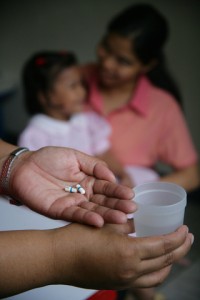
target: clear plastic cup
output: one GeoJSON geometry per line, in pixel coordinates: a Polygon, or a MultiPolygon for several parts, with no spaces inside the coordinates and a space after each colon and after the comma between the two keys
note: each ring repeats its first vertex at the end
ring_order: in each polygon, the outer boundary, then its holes
{"type": "Polygon", "coordinates": [[[185,209],[187,201],[186,199],[187,197],[186,191],[180,186],[172,183],[164,182],[151,182],[136,186],[134,189],[135,196],[133,200],[137,203],[138,209],[133,215],[134,219],[134,224],[135,228],[136,236],[141,237],[147,236],[160,235],[170,233],[174,231],[183,224],[184,218],[185,209]]]}

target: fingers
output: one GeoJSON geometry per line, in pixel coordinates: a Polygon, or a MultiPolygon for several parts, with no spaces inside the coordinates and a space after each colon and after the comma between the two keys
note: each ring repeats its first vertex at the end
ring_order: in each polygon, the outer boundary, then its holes
{"type": "Polygon", "coordinates": [[[104,224],[104,220],[102,216],[94,211],[90,210],[89,211],[87,207],[86,209],[79,206],[72,206],[63,210],[61,218],[65,220],[67,220],[71,222],[77,222],[77,223],[90,225],[101,228],[104,224]]]}
{"type": "Polygon", "coordinates": [[[122,224],[127,222],[127,218],[125,214],[123,212],[108,208],[91,202],[85,201],[83,202],[82,202],[78,205],[68,206],[63,209],[59,213],[57,210],[57,218],[70,221],[71,222],[78,222],[78,223],[90,225],[98,227],[102,227],[105,223],[122,224]]]}
{"type": "Polygon", "coordinates": [[[127,219],[126,214],[125,214],[121,211],[120,211],[107,207],[90,202],[84,202],[79,205],[79,206],[84,209],[88,211],[90,211],[97,214],[102,217],[105,223],[122,224],[127,222],[127,219]]]}
{"type": "Polygon", "coordinates": [[[116,180],[114,175],[111,170],[107,167],[106,163],[97,158],[90,156],[78,151],[76,151],[76,155],[78,159],[80,166],[80,170],[84,172],[85,174],[96,177],[96,178],[110,181],[111,182],[115,182],[116,180]]]}
{"type": "Polygon", "coordinates": [[[159,256],[156,258],[148,259],[141,261],[141,269],[146,271],[145,272],[145,273],[149,273],[157,271],[166,267],[173,264],[175,262],[186,255],[190,249],[191,247],[191,234],[188,234],[182,244],[172,251],[168,252],[168,249],[163,255],[159,256]]]}
{"type": "Polygon", "coordinates": [[[49,210],[43,214],[45,214],[55,219],[65,220],[71,222],[79,222],[77,223],[92,225],[98,227],[102,227],[104,223],[102,216],[95,212],[95,210],[94,206],[98,206],[97,205],[89,202],[87,200],[83,195],[79,194],[74,194],[72,195],[68,194],[68,195],[63,197],[63,196],[59,198],[55,201],[52,204],[48,209],[49,210]],[[87,204],[84,209],[84,204],[82,208],[80,204],[83,204],[85,203],[87,204]]]}
{"type": "Polygon", "coordinates": [[[126,214],[121,211],[104,206],[100,205],[95,204],[97,203],[89,202],[85,202],[80,204],[80,206],[83,208],[94,212],[101,216],[104,220],[105,223],[111,223],[118,224],[122,224],[127,222],[127,218],[126,214]]]}
{"type": "MultiPolygon", "coordinates": [[[[86,195],[82,195],[78,193],[70,194],[70,193],[66,196],[65,192],[60,193],[59,197],[55,196],[52,192],[46,203],[45,208],[43,213],[53,218],[58,219],[66,220],[70,222],[77,222],[83,224],[94,225],[92,226],[102,227],[104,223],[110,223],[123,224],[127,222],[127,213],[133,212],[135,208],[134,202],[129,200],[124,200],[123,197],[127,198],[125,191],[130,192],[129,197],[133,194],[132,190],[127,187],[118,188],[120,187],[113,183],[102,180],[96,180],[91,177],[86,177],[89,178],[87,184],[85,181],[86,189],[86,195]],[[114,198],[110,198],[103,194],[105,191],[109,195],[122,197],[122,199],[114,198]],[[102,194],[93,194],[97,191],[102,194]],[[52,202],[52,199],[52,198],[58,198],[52,202]],[[91,199],[87,199],[87,193],[89,198],[91,199]],[[51,201],[50,207],[48,206],[51,201]],[[95,182],[97,182],[95,187],[95,182]]],[[[41,213],[41,206],[40,211],[41,213]]]]}
{"type": "Polygon", "coordinates": [[[94,176],[99,179],[106,180],[107,180],[114,183],[116,182],[116,179],[114,175],[110,169],[102,162],[101,163],[97,163],[94,168],[94,176]]]}
{"type": "MultiPolygon", "coordinates": [[[[188,228],[185,226],[181,226],[177,231],[170,234],[165,235],[156,237],[142,238],[146,240],[146,246],[144,245],[140,248],[142,248],[140,253],[141,255],[141,259],[149,259],[156,258],[156,257],[164,255],[171,252],[176,249],[182,246],[186,239],[188,239],[188,228]]],[[[189,239],[191,239],[191,235],[189,235],[189,239]]]]}
{"type": "Polygon", "coordinates": [[[118,210],[123,212],[126,214],[133,213],[136,209],[136,205],[133,201],[121,199],[111,198],[106,197],[102,195],[92,195],[91,199],[90,197],[90,202],[92,202],[101,206],[102,206],[116,210],[118,210]]]}
{"type": "MultiPolygon", "coordinates": [[[[113,183],[102,180],[95,180],[93,187],[93,191],[92,195],[88,201],[82,201],[78,206],[70,207],[62,211],[62,219],[65,219],[69,221],[78,222],[83,224],[94,225],[92,226],[102,227],[104,223],[111,223],[122,224],[127,222],[127,215],[125,214],[135,211],[136,207],[133,201],[127,200],[123,200],[125,199],[133,197],[133,193],[132,189],[124,186],[120,186],[113,183]],[[99,192],[101,194],[95,194],[99,192]]],[[[85,189],[88,190],[88,188],[85,189]]]]}
{"type": "Polygon", "coordinates": [[[143,275],[139,277],[139,278],[134,281],[134,287],[139,288],[145,288],[154,287],[161,284],[167,277],[169,275],[171,268],[171,266],[169,266],[155,272],[150,273],[146,274],[143,275]]]}
{"type": "Polygon", "coordinates": [[[182,226],[174,233],[158,237],[142,238],[136,238],[132,239],[133,245],[137,251],[137,252],[140,257],[140,263],[137,265],[139,266],[137,270],[139,276],[134,283],[134,287],[148,287],[157,285],[163,282],[163,281],[167,276],[173,263],[186,255],[190,249],[193,241],[193,236],[190,232],[189,234],[186,226],[182,226]]]}
{"type": "MultiPolygon", "coordinates": [[[[193,242],[193,235],[190,233],[188,233],[183,240],[182,244],[178,245],[179,243],[178,241],[177,246],[177,247],[171,251],[170,249],[174,248],[176,246],[173,246],[170,241],[170,248],[164,248],[165,253],[157,258],[149,259],[142,261],[140,265],[142,274],[134,283],[134,287],[149,287],[158,285],[162,283],[168,275],[170,271],[172,264],[178,260],[186,255],[190,249],[193,242]]],[[[186,226],[183,226],[177,231],[182,233],[187,232],[186,228],[183,228],[186,226]]],[[[178,237],[176,238],[182,240],[182,237],[178,237]]],[[[176,242],[175,241],[174,239],[172,243],[176,242]]],[[[163,244],[165,244],[165,241],[163,241],[163,244]]],[[[169,245],[168,243],[167,241],[167,245],[169,245]]]]}
{"type": "MultiPolygon", "coordinates": [[[[96,204],[120,211],[126,214],[132,213],[137,209],[136,205],[133,201],[129,201],[133,198],[134,194],[132,189],[128,187],[108,182],[101,180],[97,180],[94,182],[93,189],[93,194],[90,199],[90,202],[96,203],[96,204]]],[[[120,219],[116,222],[118,223],[122,223],[126,220],[120,220],[120,219]]],[[[123,218],[124,219],[124,215],[123,218]]]]}
{"type": "Polygon", "coordinates": [[[95,194],[103,194],[108,197],[123,199],[129,200],[133,199],[134,195],[134,193],[132,189],[126,186],[121,185],[109,182],[102,180],[96,180],[94,183],[93,190],[95,194]]]}

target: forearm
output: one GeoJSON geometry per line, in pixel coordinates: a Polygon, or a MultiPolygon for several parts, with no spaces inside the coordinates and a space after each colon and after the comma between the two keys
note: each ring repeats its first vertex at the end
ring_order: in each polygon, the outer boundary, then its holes
{"type": "Polygon", "coordinates": [[[98,158],[99,158],[106,162],[109,167],[115,175],[119,176],[123,174],[124,173],[124,169],[122,165],[120,163],[110,151],[108,151],[104,153],[103,154],[98,156],[98,158]]]}
{"type": "Polygon", "coordinates": [[[32,231],[28,230],[26,231],[10,231],[0,232],[0,298],[5,297],[31,289],[49,284],[51,284],[53,276],[53,263],[52,240],[52,231],[32,231]]]}
{"type": "MultiPolygon", "coordinates": [[[[105,246],[108,242],[109,238],[106,234],[106,243],[102,238],[101,231],[92,227],[74,224],[51,230],[36,230],[8,231],[0,232],[0,298],[15,295],[31,289],[53,284],[66,284],[91,288],[102,281],[104,282],[104,277],[100,280],[101,260],[99,263],[97,257],[102,260],[106,260],[106,267],[108,264],[106,257],[102,254],[102,250],[107,251],[105,246]],[[104,247],[100,251],[99,247],[103,242],[104,247]],[[100,241],[98,246],[94,241],[100,241]],[[96,247],[98,251],[95,251],[96,247]]],[[[108,281],[108,286],[111,284],[108,281]]]]}
{"type": "Polygon", "coordinates": [[[167,181],[175,183],[180,185],[188,192],[193,190],[200,186],[200,179],[198,163],[194,165],[189,167],[182,170],[172,172],[172,173],[167,175],[160,178],[160,181],[167,181]]]}
{"type": "Polygon", "coordinates": [[[87,266],[87,258],[85,261],[83,254],[83,249],[86,248],[88,252],[87,241],[90,240],[91,234],[95,229],[91,227],[85,227],[81,225],[74,224],[55,229],[49,230],[32,230],[8,231],[0,232],[0,298],[18,294],[31,289],[53,284],[63,284],[80,286],[83,281],[83,287],[85,287],[85,282],[90,285],[91,278],[88,279],[81,267],[82,266],[81,262],[83,261],[87,266]],[[81,280],[77,279],[81,273],[81,280]]]}
{"type": "Polygon", "coordinates": [[[20,155],[28,150],[27,148],[20,148],[16,146],[12,145],[1,140],[0,141],[0,194],[9,195],[9,188],[10,174],[13,167],[15,161],[20,155]]]}
{"type": "Polygon", "coordinates": [[[13,151],[19,147],[10,144],[0,139],[0,173],[1,173],[4,161],[5,161],[9,154],[13,151]]]}

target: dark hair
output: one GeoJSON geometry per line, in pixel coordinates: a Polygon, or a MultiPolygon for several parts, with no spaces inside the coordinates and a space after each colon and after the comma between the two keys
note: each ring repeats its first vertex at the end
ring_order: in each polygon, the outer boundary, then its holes
{"type": "Polygon", "coordinates": [[[77,60],[74,54],[70,52],[63,51],[58,52],[54,51],[42,51],[38,52],[31,56],[25,64],[22,73],[22,80],[24,96],[25,105],[27,110],[30,115],[32,115],[43,112],[43,109],[38,98],[39,92],[42,92],[48,98],[48,93],[53,87],[55,81],[58,75],[62,70],[77,64],[77,60]]]}
{"type": "Polygon", "coordinates": [[[142,63],[147,64],[154,60],[155,58],[158,63],[155,66],[147,75],[151,82],[157,86],[164,89],[173,95],[178,102],[181,103],[181,98],[179,90],[170,74],[168,72],[163,51],[163,47],[167,40],[169,36],[169,27],[167,22],[163,15],[159,12],[152,6],[148,4],[136,4],[129,7],[123,11],[118,15],[114,17],[108,25],[107,29],[107,33],[113,32],[125,37],[129,38],[134,42],[133,47],[134,52],[142,63]]]}

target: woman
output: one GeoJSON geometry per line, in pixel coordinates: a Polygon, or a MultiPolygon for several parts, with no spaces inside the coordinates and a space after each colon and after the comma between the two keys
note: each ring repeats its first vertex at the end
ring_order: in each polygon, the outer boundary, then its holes
{"type": "Polygon", "coordinates": [[[179,104],[180,100],[179,93],[172,79],[166,69],[164,60],[163,49],[169,33],[167,22],[159,12],[150,5],[146,4],[138,4],[130,7],[118,15],[108,24],[106,33],[97,49],[98,62],[83,67],[83,73],[88,85],[89,91],[88,106],[103,116],[110,122],[112,129],[111,143],[113,152],[129,172],[131,166],[139,166],[150,170],[154,169],[158,162],[166,164],[172,168],[172,172],[159,179],[163,181],[170,181],[182,185],[188,192],[194,189],[199,185],[198,160],[197,153],[191,139],[184,116],[179,104]]]}

